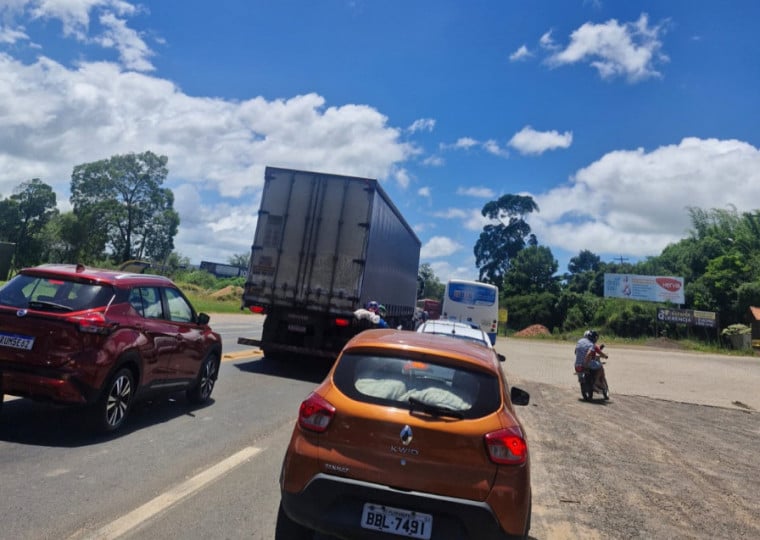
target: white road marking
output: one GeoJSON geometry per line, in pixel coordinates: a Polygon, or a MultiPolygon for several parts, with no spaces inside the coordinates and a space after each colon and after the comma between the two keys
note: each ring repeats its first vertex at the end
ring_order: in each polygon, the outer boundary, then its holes
{"type": "Polygon", "coordinates": [[[115,539],[120,537],[157,514],[200,490],[205,486],[249,459],[259,453],[262,449],[254,447],[247,447],[233,455],[146,503],[134,510],[108,524],[91,534],[84,533],[85,536],[75,535],[70,538],[83,538],[105,540],[115,539]]]}

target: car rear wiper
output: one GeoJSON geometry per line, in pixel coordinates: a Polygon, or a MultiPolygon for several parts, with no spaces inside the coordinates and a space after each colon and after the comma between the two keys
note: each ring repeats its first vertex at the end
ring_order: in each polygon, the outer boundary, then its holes
{"type": "Polygon", "coordinates": [[[33,300],[28,303],[29,307],[36,309],[44,308],[56,310],[69,312],[75,310],[69,306],[53,302],[47,301],[33,300]]]}
{"type": "Polygon", "coordinates": [[[413,397],[409,397],[408,401],[411,406],[409,411],[412,412],[418,408],[428,414],[435,416],[445,416],[460,419],[464,419],[464,414],[460,411],[452,409],[448,407],[435,405],[430,404],[413,397]]]}

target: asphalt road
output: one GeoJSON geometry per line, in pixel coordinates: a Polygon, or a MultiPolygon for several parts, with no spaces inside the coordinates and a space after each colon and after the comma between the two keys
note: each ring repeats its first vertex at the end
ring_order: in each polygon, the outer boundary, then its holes
{"type": "MultiPolygon", "coordinates": [[[[572,344],[500,338],[496,348],[506,355],[510,382],[531,392],[531,404],[518,410],[529,436],[533,479],[533,539],[620,538],[760,538],[760,359],[683,353],[650,349],[608,349],[607,371],[612,393],[610,402],[582,402],[572,370],[572,344]]],[[[277,476],[299,403],[329,369],[325,362],[287,363],[269,361],[236,344],[237,336],[255,337],[262,319],[251,315],[213,315],[212,325],[224,335],[226,356],[211,406],[192,409],[181,395],[138,406],[122,434],[100,439],[83,431],[77,411],[16,400],[7,401],[0,422],[0,473],[3,501],[0,505],[0,538],[26,539],[95,538],[272,539],[278,500],[277,476]]]]}

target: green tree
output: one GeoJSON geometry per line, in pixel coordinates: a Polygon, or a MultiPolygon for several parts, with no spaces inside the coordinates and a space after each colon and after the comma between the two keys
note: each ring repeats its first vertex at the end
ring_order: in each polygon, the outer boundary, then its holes
{"type": "Polygon", "coordinates": [[[476,260],[476,265],[479,269],[479,280],[493,284],[502,289],[504,276],[509,268],[511,260],[523,249],[528,241],[535,246],[535,237],[531,237],[531,230],[524,218],[533,211],[538,211],[538,206],[530,196],[526,196],[507,194],[494,201],[487,202],[481,212],[483,216],[499,223],[486,225],[480,235],[474,248],[474,253],[476,260]]]}
{"type": "Polygon", "coordinates": [[[179,222],[179,216],[173,208],[173,195],[170,190],[161,187],[168,173],[168,158],[147,151],[141,154],[116,155],[108,159],[76,166],[72,172],[71,201],[79,221],[86,224],[92,236],[87,248],[91,256],[106,246],[110,246],[114,260],[119,263],[130,259],[149,257],[160,261],[171,253],[179,222]]]}
{"type": "Polygon", "coordinates": [[[597,276],[602,265],[600,257],[589,250],[581,250],[578,255],[570,259],[568,263],[568,269],[569,273],[564,276],[567,289],[574,292],[581,293],[591,290],[597,276]]]}
{"type": "Polygon", "coordinates": [[[56,196],[51,186],[36,178],[20,184],[9,198],[0,202],[0,229],[3,240],[16,243],[14,256],[16,267],[30,266],[42,262],[44,231],[48,222],[58,214],[56,207],[56,196]]]}
{"type": "Polygon", "coordinates": [[[546,293],[558,295],[560,291],[559,280],[555,275],[558,268],[558,264],[549,247],[544,246],[528,246],[517,253],[513,259],[504,277],[503,293],[507,298],[513,295],[520,295],[546,293]]]}
{"type": "Polygon", "coordinates": [[[418,296],[420,298],[425,298],[429,299],[442,300],[445,288],[445,284],[443,284],[435,274],[430,264],[428,263],[424,263],[419,267],[418,274],[418,281],[420,282],[421,286],[418,296]]]}
{"type": "Polygon", "coordinates": [[[246,253],[241,253],[232,255],[228,259],[228,263],[233,266],[247,269],[250,264],[251,251],[246,253]]]}

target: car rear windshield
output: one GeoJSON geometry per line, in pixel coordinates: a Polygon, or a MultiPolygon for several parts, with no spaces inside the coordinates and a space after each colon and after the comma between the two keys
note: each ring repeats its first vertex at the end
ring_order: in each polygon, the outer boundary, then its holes
{"type": "Polygon", "coordinates": [[[498,379],[494,374],[458,367],[428,358],[423,361],[397,356],[382,356],[363,354],[344,354],[340,359],[334,374],[334,383],[344,394],[357,401],[426,412],[452,412],[454,416],[466,419],[479,418],[494,412],[501,407],[500,387],[498,379]]]}
{"type": "Polygon", "coordinates": [[[53,311],[77,311],[95,308],[107,305],[114,293],[112,287],[57,278],[32,276],[20,274],[16,276],[0,289],[0,304],[11,307],[53,311]]]}

